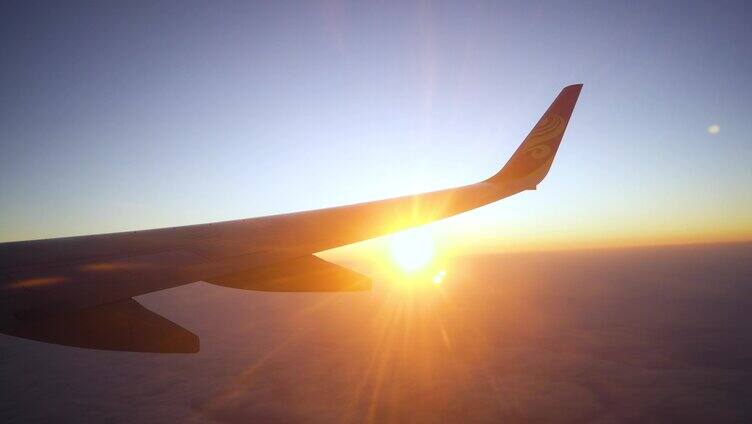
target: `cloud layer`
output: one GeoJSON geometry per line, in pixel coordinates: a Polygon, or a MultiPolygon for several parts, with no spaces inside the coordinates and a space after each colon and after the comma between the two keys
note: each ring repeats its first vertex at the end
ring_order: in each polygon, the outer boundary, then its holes
{"type": "Polygon", "coordinates": [[[201,335],[202,351],[194,355],[158,355],[89,351],[0,336],[0,377],[5,395],[0,402],[0,416],[5,420],[144,422],[291,422],[435,421],[512,422],[748,422],[752,417],[752,354],[752,332],[745,313],[752,291],[752,245],[735,245],[478,256],[457,259],[448,269],[443,286],[401,286],[377,277],[374,292],[333,294],[283,294],[243,292],[200,283],[139,298],[143,304],[201,335]]]}

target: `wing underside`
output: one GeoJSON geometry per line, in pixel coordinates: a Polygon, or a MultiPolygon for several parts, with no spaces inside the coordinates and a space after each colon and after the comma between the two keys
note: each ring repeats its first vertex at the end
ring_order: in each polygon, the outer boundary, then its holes
{"type": "Polygon", "coordinates": [[[254,268],[240,272],[203,280],[216,285],[246,290],[281,292],[332,292],[369,290],[371,286],[371,280],[363,275],[343,267],[328,262],[313,255],[302,257],[254,268]]]}

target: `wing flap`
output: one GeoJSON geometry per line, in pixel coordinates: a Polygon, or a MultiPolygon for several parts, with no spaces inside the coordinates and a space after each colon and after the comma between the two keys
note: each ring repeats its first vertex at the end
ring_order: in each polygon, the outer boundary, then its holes
{"type": "Polygon", "coordinates": [[[212,284],[246,290],[282,292],[325,292],[370,290],[371,286],[371,280],[358,273],[343,267],[330,263],[315,256],[310,255],[241,272],[204,280],[212,284]]]}
{"type": "Polygon", "coordinates": [[[22,315],[1,332],[18,337],[44,342],[91,349],[139,352],[168,353],[194,353],[199,351],[199,338],[188,330],[147,309],[132,298],[125,300],[74,311],[30,318],[22,315]]]}

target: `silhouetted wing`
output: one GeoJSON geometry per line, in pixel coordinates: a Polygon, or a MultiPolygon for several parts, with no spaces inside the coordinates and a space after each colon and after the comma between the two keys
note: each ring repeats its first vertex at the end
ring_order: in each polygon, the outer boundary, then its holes
{"type": "Polygon", "coordinates": [[[211,281],[217,284],[260,290],[290,290],[308,291],[321,289],[319,276],[327,274],[331,281],[353,278],[309,258],[312,253],[379,236],[461,213],[528,189],[534,189],[549,171],[582,86],[574,85],[564,88],[506,165],[493,177],[475,184],[427,193],[346,206],[280,215],[199,225],[131,232],[0,244],[0,309],[12,324],[20,317],[54,313],[61,314],[127,299],[143,294],[200,280],[211,281]],[[284,274],[285,269],[291,273],[288,279],[284,274]]]}

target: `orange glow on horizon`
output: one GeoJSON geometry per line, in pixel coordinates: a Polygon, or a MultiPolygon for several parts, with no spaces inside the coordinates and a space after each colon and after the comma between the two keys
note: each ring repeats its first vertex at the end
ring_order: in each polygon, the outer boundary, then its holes
{"type": "Polygon", "coordinates": [[[743,242],[752,242],[752,231],[738,231],[722,229],[714,232],[694,231],[666,231],[662,233],[643,234],[639,233],[628,234],[624,231],[619,233],[591,231],[581,233],[576,238],[571,234],[556,233],[552,234],[527,234],[520,230],[506,231],[502,228],[482,233],[473,228],[463,232],[437,230],[436,224],[421,227],[421,232],[426,232],[432,244],[420,246],[424,242],[404,241],[402,237],[388,236],[349,245],[316,254],[334,262],[366,259],[367,263],[377,264],[380,270],[386,270],[396,276],[400,274],[418,274],[431,280],[447,259],[464,255],[544,251],[625,248],[670,245],[713,244],[743,242]],[[414,242],[422,252],[413,251],[408,247],[414,242]],[[431,260],[425,261],[426,251],[432,251],[431,260]]]}

